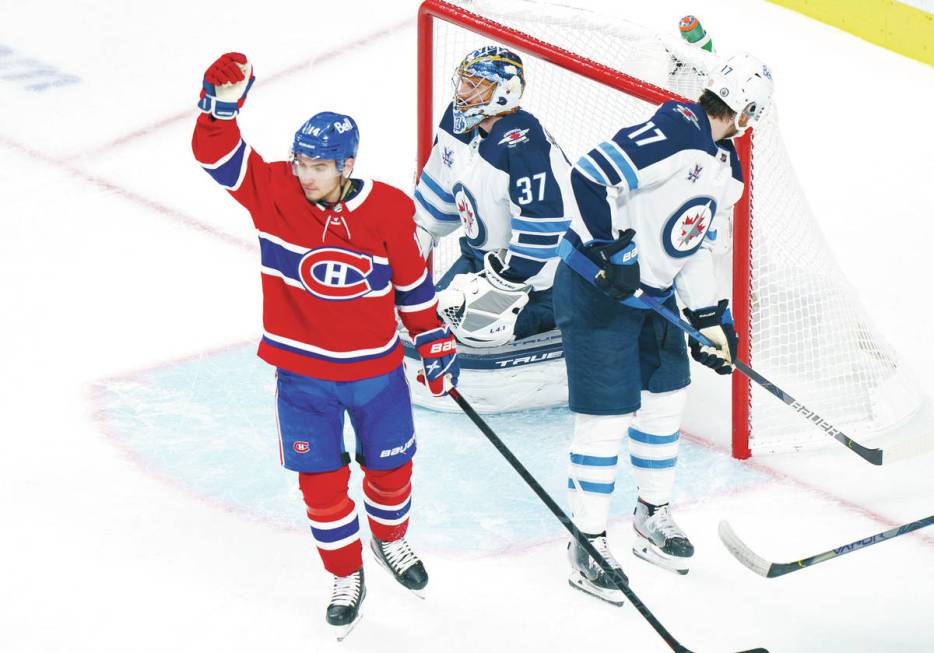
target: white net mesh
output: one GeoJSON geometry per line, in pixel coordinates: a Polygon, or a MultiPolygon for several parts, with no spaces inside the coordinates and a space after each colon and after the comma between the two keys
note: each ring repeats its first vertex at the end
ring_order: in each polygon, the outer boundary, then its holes
{"type": "MultiPolygon", "coordinates": [[[[833,259],[795,175],[780,134],[778,110],[774,102],[754,131],[751,240],[752,268],[741,272],[751,278],[751,366],[852,437],[866,441],[893,430],[906,428],[926,402],[892,349],[880,338],[833,259]]],[[[521,0],[459,0],[450,3],[535,38],[693,100],[701,94],[705,73],[719,63],[718,57],[684,43],[673,25],[671,38],[655,34],[636,24],[576,9],[521,0]]],[[[656,107],[532,55],[513,45],[524,57],[527,87],[522,104],[552,133],[571,161],[624,126],[646,120],[656,107]]],[[[750,448],[757,452],[779,451],[832,441],[767,392],[754,385],[750,400],[750,448]]],[[[437,124],[452,95],[450,76],[467,52],[496,40],[438,20],[434,21],[433,104],[432,126],[437,124]]],[[[435,256],[435,274],[441,274],[459,254],[455,234],[444,241],[435,256]]],[[[729,294],[730,256],[720,262],[724,294],[729,294]]],[[[778,70],[776,96],[781,97],[783,80],[778,70]]]]}

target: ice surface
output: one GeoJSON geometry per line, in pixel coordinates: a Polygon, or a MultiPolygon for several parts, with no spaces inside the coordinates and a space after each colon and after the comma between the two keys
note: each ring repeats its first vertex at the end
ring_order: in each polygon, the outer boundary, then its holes
{"type": "MultiPolygon", "coordinates": [[[[322,619],[329,586],[310,541],[292,474],[278,468],[272,401],[272,372],[251,354],[261,321],[254,238],[247,216],[192,161],[188,145],[201,72],[218,54],[235,48],[250,54],[258,77],[240,122],[250,143],[270,160],[284,155],[294,129],[316,110],[352,113],[363,130],[358,172],[410,189],[414,171],[415,2],[296,3],[118,3],[4,3],[0,21],[0,220],[0,335],[6,345],[0,372],[0,652],[338,650],[322,619]]],[[[622,470],[609,535],[635,589],[666,626],[693,651],[725,651],[764,646],[775,652],[934,651],[934,536],[923,531],[780,579],[760,579],[734,562],[716,538],[716,523],[726,517],[759,554],[779,561],[809,555],[932,513],[934,496],[930,456],[888,468],[874,469],[843,448],[735,462],[729,458],[724,383],[698,369],[686,423],[674,514],[698,547],[694,570],[684,578],[650,567],[628,555],[632,484],[622,470]]],[[[931,135],[923,119],[934,98],[934,70],[760,0],[624,3],[578,2],[670,31],[685,12],[698,14],[721,52],[752,49],[775,71],[786,143],[832,248],[881,331],[922,372],[933,368],[927,276],[931,135]]],[[[613,610],[567,588],[561,527],[464,417],[416,412],[419,438],[412,533],[432,576],[427,602],[412,599],[372,566],[365,618],[341,651],[622,650],[644,653],[669,650],[630,606],[613,610]]],[[[489,423],[562,504],[570,415],[563,409],[493,416],[489,423]]],[[[929,375],[920,374],[926,393],[934,395],[929,375]]]]}

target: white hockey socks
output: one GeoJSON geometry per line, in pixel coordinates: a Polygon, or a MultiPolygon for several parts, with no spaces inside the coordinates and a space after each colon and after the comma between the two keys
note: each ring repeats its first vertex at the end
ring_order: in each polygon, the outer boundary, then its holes
{"type": "Polygon", "coordinates": [[[571,444],[568,486],[569,498],[574,523],[583,533],[598,534],[606,530],[610,499],[615,486],[620,445],[632,422],[633,413],[622,415],[605,416],[576,414],[574,437],[571,444]]]}
{"type": "Polygon", "coordinates": [[[662,393],[641,392],[642,405],[628,429],[630,458],[634,477],[639,489],[639,495],[644,501],[656,505],[668,503],[673,489],[680,439],[680,424],[687,397],[686,388],[672,392],[662,393]]]}

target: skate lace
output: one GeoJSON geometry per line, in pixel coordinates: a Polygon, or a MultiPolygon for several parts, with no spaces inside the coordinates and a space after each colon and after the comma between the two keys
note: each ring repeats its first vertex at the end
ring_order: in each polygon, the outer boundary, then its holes
{"type": "Polygon", "coordinates": [[[362,586],[362,578],[360,573],[356,572],[348,576],[335,576],[331,599],[331,605],[338,605],[351,606],[356,603],[360,595],[362,586]]]}
{"type": "Polygon", "coordinates": [[[403,573],[412,566],[420,561],[418,557],[412,550],[404,538],[390,542],[381,542],[380,546],[387,561],[394,570],[398,573],[403,573]]]}
{"type": "Polygon", "coordinates": [[[686,538],[685,534],[681,529],[674,521],[672,517],[668,506],[664,505],[656,509],[654,514],[648,518],[647,522],[651,522],[653,529],[662,534],[666,539],[679,538],[686,538]]]}
{"type": "MultiPolygon", "coordinates": [[[[608,542],[606,536],[601,536],[591,540],[591,543],[595,548],[612,568],[619,568],[620,565],[611,552],[608,546],[608,542]]],[[[591,565],[595,567],[600,567],[595,560],[591,558],[591,565]]]]}

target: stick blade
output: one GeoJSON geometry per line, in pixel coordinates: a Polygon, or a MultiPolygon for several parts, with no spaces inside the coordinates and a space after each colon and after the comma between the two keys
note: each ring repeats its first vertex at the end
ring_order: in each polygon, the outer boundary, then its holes
{"type": "Polygon", "coordinates": [[[730,525],[725,521],[720,521],[718,528],[718,533],[722,542],[727,549],[742,565],[761,576],[768,578],[771,565],[771,563],[754,553],[735,533],[730,525]]]}

